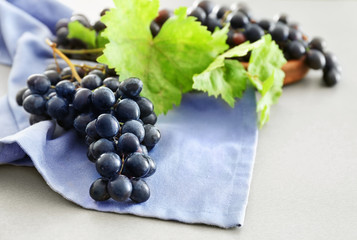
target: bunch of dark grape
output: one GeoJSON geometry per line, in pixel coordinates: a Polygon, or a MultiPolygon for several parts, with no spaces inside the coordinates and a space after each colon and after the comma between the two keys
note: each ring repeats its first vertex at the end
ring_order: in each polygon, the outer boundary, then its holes
{"type": "MultiPolygon", "coordinates": [[[[326,43],[322,38],[316,37],[309,41],[306,36],[300,29],[298,24],[289,21],[287,14],[278,15],[275,20],[262,19],[258,20],[253,17],[251,12],[247,5],[240,3],[236,3],[229,7],[216,4],[210,1],[196,1],[191,8],[188,9],[187,15],[195,17],[202,25],[207,26],[207,29],[212,32],[217,28],[222,28],[225,24],[230,23],[230,28],[228,34],[227,43],[231,48],[239,45],[246,41],[254,42],[258,40],[265,34],[270,34],[272,38],[279,46],[287,60],[296,60],[303,59],[309,68],[323,71],[323,82],[328,86],[333,86],[341,80],[341,68],[335,55],[326,50],[326,43]]],[[[173,16],[173,12],[167,9],[159,10],[159,15],[151,24],[151,30],[153,37],[158,34],[162,25],[164,24],[166,20],[173,16]]],[[[250,53],[246,56],[237,60],[247,62],[249,62],[250,53]]]]}
{"type": "Polygon", "coordinates": [[[76,71],[81,78],[80,83],[74,78],[70,66],[62,69],[55,65],[50,65],[44,73],[31,75],[27,80],[27,87],[19,91],[16,97],[16,102],[30,114],[30,125],[45,120],[55,120],[59,126],[65,129],[75,129],[89,147],[87,155],[89,160],[94,163],[97,171],[101,177],[94,181],[90,188],[90,196],[97,201],[103,201],[110,198],[121,202],[131,200],[138,203],[146,201],[150,195],[150,189],[143,179],[155,173],[157,164],[149,157],[148,152],[157,144],[161,137],[160,132],[155,125],[157,120],[152,102],[148,99],[140,96],[143,84],[139,78],[129,78],[119,83],[118,76],[110,76],[104,66],[93,68],[88,66],[76,67],[76,71]]]}
{"type": "MultiPolygon", "coordinates": [[[[68,28],[68,23],[77,21],[85,27],[92,30],[96,31],[97,35],[101,33],[106,27],[104,23],[99,20],[92,25],[88,19],[85,15],[76,13],[72,15],[70,19],[64,18],[59,20],[56,24],[56,36],[53,41],[57,44],[58,48],[62,49],[71,50],[79,50],[88,49],[88,45],[79,39],[75,38],[68,38],[69,31],[68,28]]],[[[66,53],[69,58],[76,59],[84,60],[95,61],[96,59],[101,53],[74,54],[74,53],[70,54],[66,53]]],[[[110,9],[103,9],[100,14],[101,17],[110,9]]]]}

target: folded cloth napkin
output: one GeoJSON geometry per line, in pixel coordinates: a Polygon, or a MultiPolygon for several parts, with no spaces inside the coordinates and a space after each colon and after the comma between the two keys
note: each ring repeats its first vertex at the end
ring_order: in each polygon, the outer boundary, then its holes
{"type": "Polygon", "coordinates": [[[70,17],[71,11],[57,2],[49,0],[34,1],[20,0],[0,1],[0,63],[11,65],[12,69],[8,81],[8,96],[0,98],[0,164],[9,164],[35,166],[50,187],[67,199],[85,208],[108,212],[127,213],[143,216],[174,220],[189,223],[200,223],[214,225],[225,228],[243,225],[257,142],[256,108],[255,93],[252,89],[248,90],[233,109],[221,101],[203,94],[185,94],[181,105],[164,116],[159,116],[157,125],[161,132],[162,139],[150,154],[157,164],[157,172],[146,181],[151,189],[151,198],[143,204],[119,203],[111,200],[104,202],[96,202],[91,199],[88,192],[91,183],[99,177],[93,164],[86,157],[87,147],[74,131],[68,131],[58,137],[54,137],[55,124],[51,120],[29,126],[27,113],[20,107],[16,105],[15,98],[16,92],[26,85],[26,79],[30,74],[41,73],[51,61],[52,53],[50,48],[45,44],[44,39],[52,36],[55,22],[62,17],[70,17]]]}

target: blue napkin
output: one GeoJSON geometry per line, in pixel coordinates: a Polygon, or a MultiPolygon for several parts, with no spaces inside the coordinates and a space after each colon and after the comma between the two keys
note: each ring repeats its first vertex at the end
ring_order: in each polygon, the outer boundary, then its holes
{"type": "Polygon", "coordinates": [[[143,204],[119,203],[112,200],[105,202],[95,202],[89,197],[88,189],[92,182],[99,177],[93,164],[86,157],[87,147],[74,131],[65,132],[58,137],[54,137],[55,125],[51,120],[28,126],[28,115],[15,101],[16,92],[26,85],[26,79],[30,74],[43,72],[46,66],[51,62],[52,53],[49,47],[45,45],[44,39],[53,33],[55,22],[62,17],[70,17],[71,11],[57,2],[49,0],[33,1],[16,0],[12,1],[0,1],[0,63],[12,65],[10,76],[8,80],[8,96],[0,98],[0,164],[33,165],[39,172],[50,187],[67,199],[85,208],[108,212],[125,213],[191,223],[200,223],[214,225],[225,228],[243,225],[257,142],[257,134],[255,93],[252,89],[248,90],[233,109],[223,102],[203,94],[184,94],[181,106],[177,107],[165,116],[160,116],[157,125],[162,134],[162,139],[150,154],[157,164],[157,172],[146,181],[151,189],[151,198],[143,204]]]}

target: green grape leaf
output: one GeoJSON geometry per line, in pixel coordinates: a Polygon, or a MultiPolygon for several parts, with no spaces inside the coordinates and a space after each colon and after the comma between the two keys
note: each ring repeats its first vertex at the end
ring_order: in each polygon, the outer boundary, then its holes
{"type": "Polygon", "coordinates": [[[107,43],[109,43],[109,40],[105,37],[102,35],[103,31],[101,32],[97,35],[96,42],[96,48],[104,48],[107,43]]]}
{"type": "Polygon", "coordinates": [[[286,62],[283,54],[276,43],[272,40],[270,35],[266,35],[263,39],[266,42],[259,47],[253,50],[250,59],[248,68],[249,78],[254,85],[257,79],[262,83],[262,88],[258,90],[261,95],[261,97],[257,103],[257,112],[260,113],[259,124],[261,128],[269,119],[269,115],[271,106],[277,102],[282,93],[282,89],[285,75],[281,68],[286,62]]]}
{"type": "Polygon", "coordinates": [[[78,39],[82,41],[87,44],[88,48],[95,48],[96,46],[96,31],[85,27],[80,22],[76,21],[72,22],[71,21],[68,25],[68,32],[69,32],[67,37],[71,39],[74,38],[78,39]]]}
{"type": "Polygon", "coordinates": [[[114,0],[116,7],[108,12],[102,18],[103,23],[107,26],[102,35],[109,39],[102,56],[98,58],[99,62],[106,64],[111,68],[115,68],[122,79],[135,76],[141,79],[144,85],[142,95],[148,98],[154,103],[156,114],[165,113],[175,105],[180,105],[182,94],[192,90],[193,80],[193,75],[201,72],[208,67],[213,60],[222,52],[229,47],[225,44],[228,27],[227,27],[212,34],[193,17],[186,17],[186,7],[177,9],[174,16],[165,22],[157,36],[153,38],[150,31],[150,23],[157,15],[159,7],[159,0],[134,0],[130,1],[114,0]]]}

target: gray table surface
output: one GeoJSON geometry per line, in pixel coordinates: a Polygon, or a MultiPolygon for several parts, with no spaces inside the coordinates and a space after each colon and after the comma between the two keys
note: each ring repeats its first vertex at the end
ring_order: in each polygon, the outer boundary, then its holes
{"type": "MultiPolygon", "coordinates": [[[[277,1],[257,2],[253,1],[250,5],[256,16],[270,18],[277,13],[286,12],[294,19],[298,21],[309,36],[321,36],[326,39],[329,49],[338,55],[343,67],[343,81],[336,88],[327,88],[321,85],[321,72],[310,72],[307,77],[297,84],[285,87],[280,102],[272,110],[270,122],[260,132],[256,160],[244,227],[227,230],[201,225],[192,225],[169,221],[85,210],[66,200],[51,190],[34,168],[6,166],[0,166],[0,239],[161,239],[248,239],[252,240],[271,239],[278,240],[325,239],[357,240],[357,119],[356,90],[357,86],[355,58],[356,58],[357,2],[349,1],[277,1]]],[[[101,9],[112,4],[109,0],[103,1],[65,0],[63,2],[95,19],[101,9]]],[[[11,68],[0,65],[0,96],[6,94],[6,80],[11,68]]],[[[161,6],[173,8],[179,5],[189,5],[192,1],[176,1],[163,0],[161,6]]],[[[232,3],[232,1],[222,1],[219,3],[232,3]]]]}

